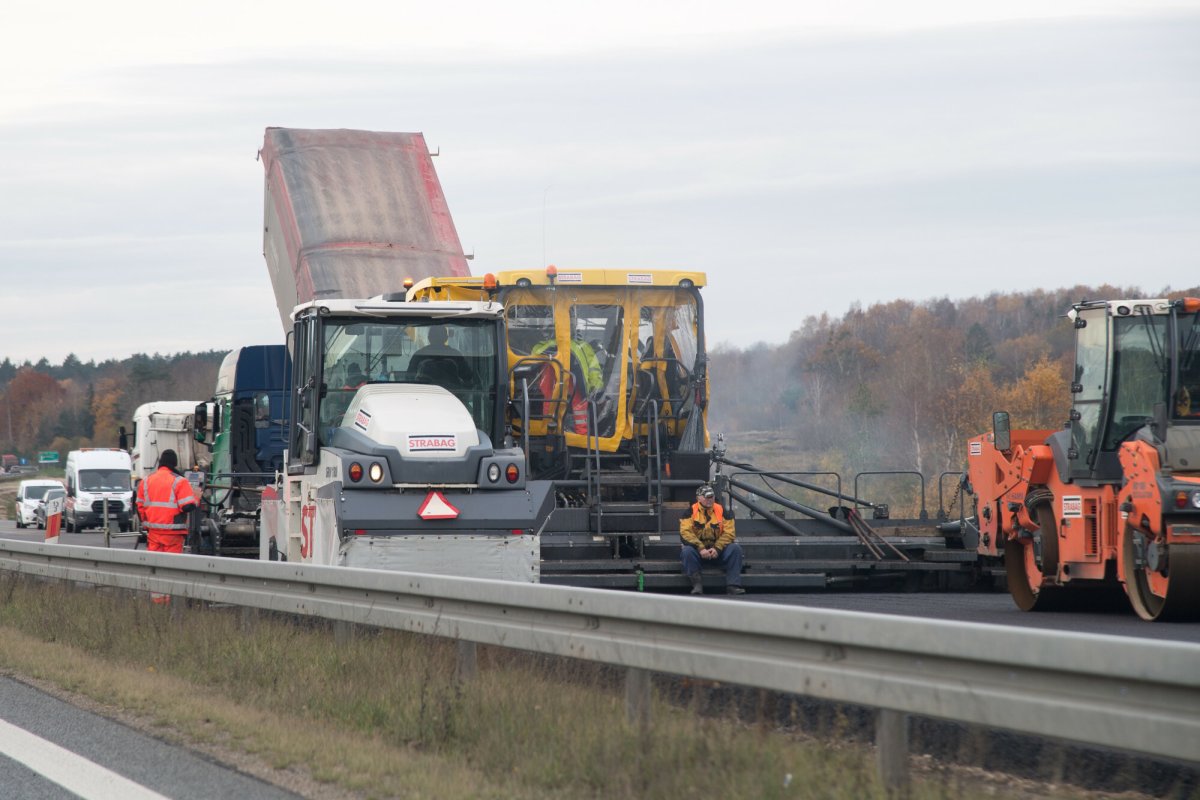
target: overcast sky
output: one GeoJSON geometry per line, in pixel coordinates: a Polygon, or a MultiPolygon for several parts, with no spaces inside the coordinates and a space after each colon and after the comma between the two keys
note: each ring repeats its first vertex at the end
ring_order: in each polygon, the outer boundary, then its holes
{"type": "Polygon", "coordinates": [[[424,132],[459,232],[476,272],[554,263],[561,267],[680,267],[706,271],[709,342],[781,342],[810,315],[899,298],[918,300],[1106,282],[1154,291],[1200,285],[1200,3],[1127,0],[841,2],[836,9],[778,8],[778,2],[406,3],[211,3],[118,2],[26,4],[5,11],[0,75],[0,358],[60,361],[70,351],[85,360],[283,341],[261,250],[263,170],[254,158],[267,125],[424,132]]]}

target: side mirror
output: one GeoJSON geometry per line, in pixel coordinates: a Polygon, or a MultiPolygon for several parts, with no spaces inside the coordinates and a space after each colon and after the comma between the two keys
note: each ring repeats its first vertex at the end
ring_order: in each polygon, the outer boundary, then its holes
{"type": "Polygon", "coordinates": [[[270,397],[266,392],[256,394],[254,402],[255,424],[255,428],[267,428],[270,424],[270,397]]]}
{"type": "Polygon", "coordinates": [[[200,403],[195,406],[194,411],[194,428],[198,433],[206,430],[208,426],[207,403],[200,403]]]}
{"type": "Polygon", "coordinates": [[[1010,418],[1008,413],[1003,411],[998,411],[993,414],[993,442],[996,449],[1002,451],[1007,451],[1011,449],[1011,441],[1010,418]]]}
{"type": "Polygon", "coordinates": [[[120,449],[128,451],[129,448],[128,437],[126,430],[124,426],[119,426],[119,440],[118,445],[120,449]]]}

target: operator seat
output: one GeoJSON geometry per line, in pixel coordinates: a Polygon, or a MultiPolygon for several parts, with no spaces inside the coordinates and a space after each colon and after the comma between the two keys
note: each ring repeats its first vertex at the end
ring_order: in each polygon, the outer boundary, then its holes
{"type": "Polygon", "coordinates": [[[417,368],[415,380],[419,383],[436,384],[448,389],[464,389],[463,370],[460,363],[461,359],[453,357],[431,357],[421,361],[417,368]]]}

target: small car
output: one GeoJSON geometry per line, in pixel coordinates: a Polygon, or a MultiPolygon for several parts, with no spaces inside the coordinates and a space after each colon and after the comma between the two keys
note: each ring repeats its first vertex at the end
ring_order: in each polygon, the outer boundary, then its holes
{"type": "Polygon", "coordinates": [[[36,523],[37,529],[45,529],[47,526],[47,505],[51,500],[58,499],[59,503],[60,513],[65,501],[65,489],[60,486],[50,488],[38,503],[35,510],[36,523]]]}

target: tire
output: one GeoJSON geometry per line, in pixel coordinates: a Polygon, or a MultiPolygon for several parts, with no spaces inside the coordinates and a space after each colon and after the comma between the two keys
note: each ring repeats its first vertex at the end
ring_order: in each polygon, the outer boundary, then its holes
{"type": "Polygon", "coordinates": [[[23,529],[25,526],[21,521],[19,517],[16,522],[16,528],[19,529],[23,529]]]}
{"type": "Polygon", "coordinates": [[[70,517],[69,517],[64,514],[62,522],[63,527],[66,533],[75,533],[76,529],[70,517]]]}

